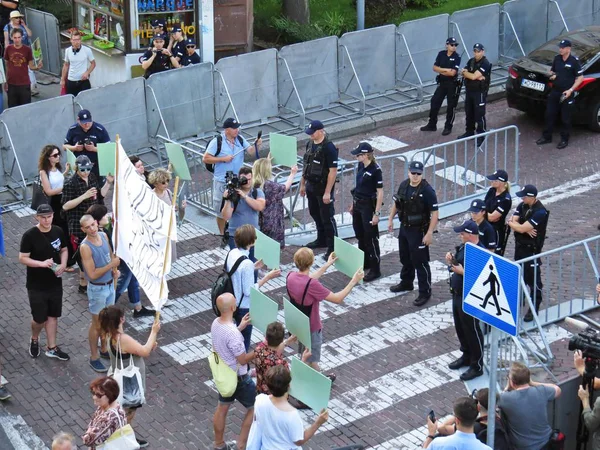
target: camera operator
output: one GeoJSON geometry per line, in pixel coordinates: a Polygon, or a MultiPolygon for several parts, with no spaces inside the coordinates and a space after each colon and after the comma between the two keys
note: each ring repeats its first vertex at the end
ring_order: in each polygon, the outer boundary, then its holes
{"type": "Polygon", "coordinates": [[[152,41],[153,47],[147,50],[140,59],[142,67],[145,71],[144,76],[146,79],[153,74],[179,67],[179,63],[170,50],[164,47],[166,36],[165,34],[155,34],[152,41]]]}
{"type": "Polygon", "coordinates": [[[498,402],[498,407],[504,412],[507,422],[509,438],[514,448],[518,450],[540,450],[545,448],[551,438],[552,430],[547,417],[547,403],[559,397],[561,393],[560,387],[550,383],[542,383],[531,381],[529,368],[520,362],[513,362],[510,369],[507,385],[498,402]]]}
{"type": "Polygon", "coordinates": [[[582,403],[583,410],[582,411],[582,419],[588,432],[593,432],[592,450],[600,450],[600,434],[596,431],[600,429],[600,396],[595,400],[593,411],[590,406],[590,395],[589,390],[580,385],[578,391],[578,395],[582,403]]]}

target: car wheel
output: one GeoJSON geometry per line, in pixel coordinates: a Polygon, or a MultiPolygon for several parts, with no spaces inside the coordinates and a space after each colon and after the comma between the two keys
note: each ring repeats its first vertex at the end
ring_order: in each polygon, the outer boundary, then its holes
{"type": "Polygon", "coordinates": [[[592,105],[589,111],[589,118],[588,125],[591,130],[596,132],[600,132],[600,97],[596,97],[591,104],[592,105]]]}

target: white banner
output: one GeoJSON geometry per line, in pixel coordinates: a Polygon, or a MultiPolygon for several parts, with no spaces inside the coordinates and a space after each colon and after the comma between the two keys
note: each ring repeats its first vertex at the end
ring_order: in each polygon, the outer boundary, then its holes
{"type": "Polygon", "coordinates": [[[116,254],[128,265],[154,307],[159,310],[165,302],[168,296],[166,276],[170,270],[171,262],[171,251],[166,252],[169,230],[171,223],[171,239],[176,240],[176,223],[173,208],[158,198],[144,179],[136,172],[118,139],[117,146],[118,173],[115,178],[115,192],[113,198],[113,208],[116,218],[116,225],[113,232],[113,241],[116,246],[116,254]],[[161,297],[161,283],[164,284],[161,297]]]}

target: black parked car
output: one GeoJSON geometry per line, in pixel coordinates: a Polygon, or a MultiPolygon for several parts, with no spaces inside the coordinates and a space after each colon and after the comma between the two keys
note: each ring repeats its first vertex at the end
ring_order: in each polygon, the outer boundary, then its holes
{"type": "Polygon", "coordinates": [[[572,43],[572,54],[578,57],[584,71],[584,80],[575,93],[573,116],[573,123],[588,125],[593,130],[600,133],[600,26],[591,26],[579,30],[570,32],[555,38],[533,51],[529,55],[518,60],[509,68],[509,74],[506,85],[507,100],[510,107],[535,115],[543,115],[546,105],[546,99],[551,89],[552,83],[548,78],[553,59],[559,52],[558,43],[563,39],[569,39],[572,43]]]}

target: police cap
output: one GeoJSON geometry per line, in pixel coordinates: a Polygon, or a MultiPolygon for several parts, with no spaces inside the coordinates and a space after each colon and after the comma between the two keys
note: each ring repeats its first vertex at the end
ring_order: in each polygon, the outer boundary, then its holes
{"type": "Polygon", "coordinates": [[[537,197],[538,193],[537,189],[534,185],[528,184],[529,185],[525,185],[521,191],[516,192],[516,196],[519,197],[526,197],[524,196],[531,197],[537,197]]]}
{"type": "Polygon", "coordinates": [[[446,44],[455,45],[457,46],[460,45],[456,39],[455,37],[450,37],[446,40],[446,44]]]}
{"type": "Polygon", "coordinates": [[[318,120],[312,120],[306,128],[305,131],[306,134],[311,135],[316,131],[324,129],[324,126],[322,122],[318,120]]]}
{"type": "Polygon", "coordinates": [[[422,174],[423,172],[423,163],[419,161],[411,161],[409,167],[409,172],[414,173],[422,174]]]}
{"type": "Polygon", "coordinates": [[[561,48],[572,47],[571,41],[567,39],[564,39],[560,41],[558,45],[561,48]]]}
{"type": "Polygon", "coordinates": [[[154,19],[151,24],[153,28],[161,27],[165,28],[165,23],[164,19],[154,19]]]}
{"type": "Polygon", "coordinates": [[[495,181],[497,180],[503,182],[507,182],[508,180],[508,175],[506,171],[501,169],[497,170],[492,174],[486,176],[487,179],[491,181],[495,181]]]}
{"type": "Polygon", "coordinates": [[[462,225],[457,226],[453,228],[454,232],[458,233],[465,232],[474,235],[478,235],[478,226],[476,222],[470,219],[465,221],[462,225]]]}
{"type": "Polygon", "coordinates": [[[486,208],[484,200],[480,199],[476,199],[472,201],[471,202],[470,206],[467,212],[471,212],[478,213],[482,211],[485,211],[486,208]]]}
{"type": "Polygon", "coordinates": [[[371,153],[373,152],[373,148],[372,147],[369,143],[365,142],[361,142],[355,149],[351,151],[351,154],[357,156],[355,155],[371,153]]]}
{"type": "Polygon", "coordinates": [[[90,123],[92,122],[92,118],[91,114],[88,110],[84,109],[78,112],[78,118],[80,123],[90,123]]]}
{"type": "Polygon", "coordinates": [[[477,50],[484,51],[485,49],[483,45],[484,44],[478,43],[476,43],[475,45],[474,43],[473,50],[477,50]]]}

